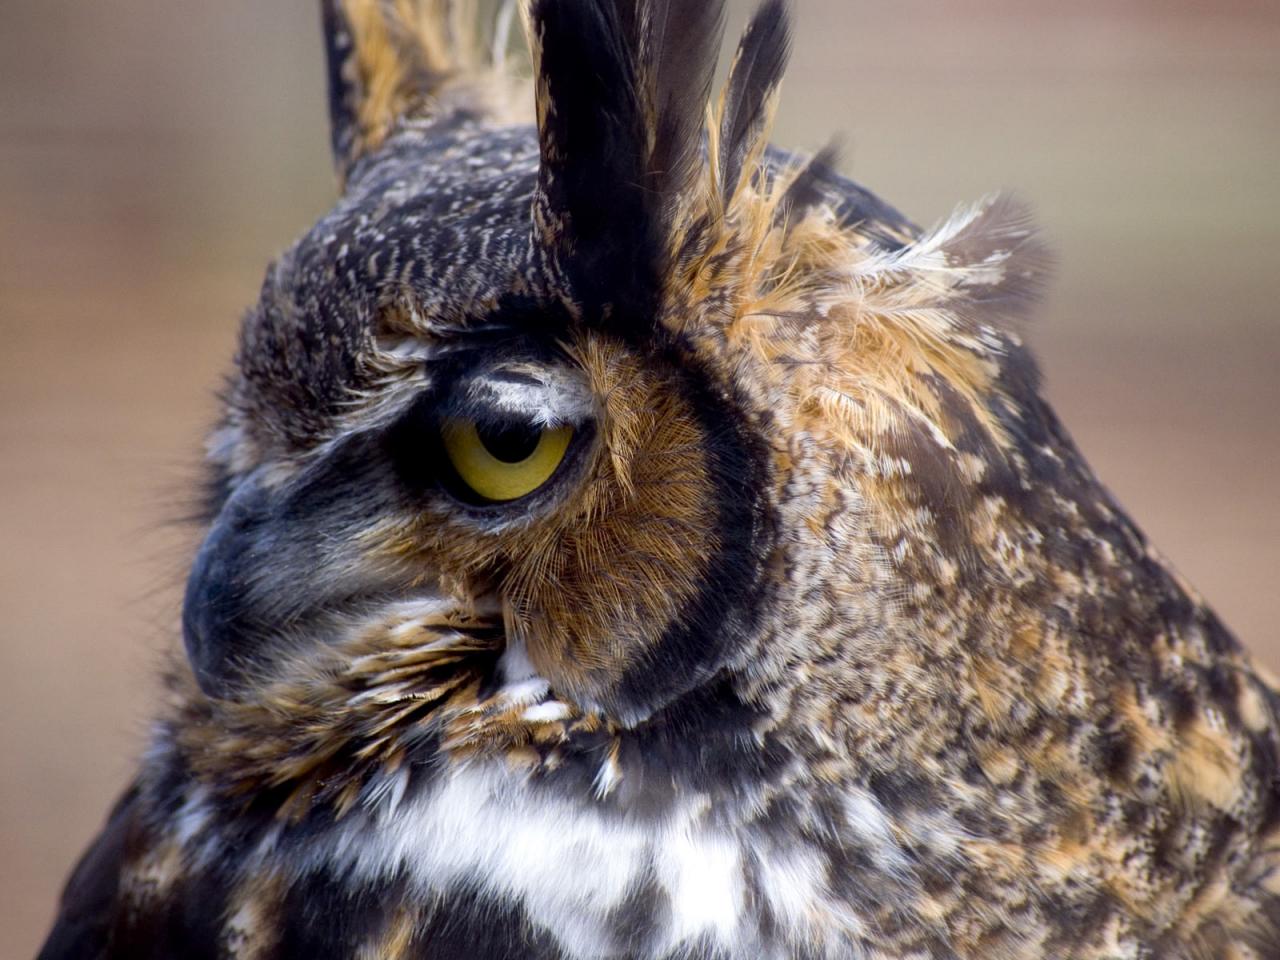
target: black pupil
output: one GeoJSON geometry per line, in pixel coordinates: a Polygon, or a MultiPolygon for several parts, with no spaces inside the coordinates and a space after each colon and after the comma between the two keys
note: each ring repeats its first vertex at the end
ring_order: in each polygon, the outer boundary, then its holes
{"type": "Polygon", "coordinates": [[[535,450],[541,438],[543,431],[538,427],[525,423],[508,423],[496,425],[478,425],[477,430],[480,440],[491,455],[498,460],[507,463],[518,463],[528,458],[535,450]]]}

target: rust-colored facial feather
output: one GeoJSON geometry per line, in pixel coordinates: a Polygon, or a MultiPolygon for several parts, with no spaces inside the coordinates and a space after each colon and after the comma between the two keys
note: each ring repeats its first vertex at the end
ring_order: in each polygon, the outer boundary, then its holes
{"type": "Polygon", "coordinates": [[[716,497],[720,494],[709,474],[707,459],[711,444],[672,370],[651,369],[644,359],[590,334],[575,353],[601,406],[601,427],[596,466],[565,522],[536,543],[514,545],[502,586],[510,607],[510,629],[527,643],[533,662],[555,687],[583,703],[597,703],[625,671],[642,665],[651,670],[649,651],[681,615],[699,588],[710,555],[718,548],[716,497]]]}
{"type": "Polygon", "coordinates": [[[584,464],[555,501],[496,534],[449,515],[448,505],[405,518],[396,532],[380,521],[377,535],[365,535],[371,552],[425,571],[443,571],[467,604],[490,591],[500,599],[509,640],[526,645],[534,666],[562,693],[586,705],[606,704],[619,678],[630,669],[649,669],[651,649],[677,624],[704,579],[709,560],[720,548],[718,490],[709,462],[718,440],[708,436],[704,418],[691,408],[683,370],[657,364],[611,337],[583,330],[565,348],[590,392],[597,414],[584,464]]]}

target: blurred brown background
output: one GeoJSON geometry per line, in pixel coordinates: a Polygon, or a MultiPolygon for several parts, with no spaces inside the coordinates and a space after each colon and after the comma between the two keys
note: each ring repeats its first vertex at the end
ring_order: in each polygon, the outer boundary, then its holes
{"type": "MultiPolygon", "coordinates": [[[[214,392],[231,354],[237,318],[255,296],[264,263],[331,203],[317,17],[311,1],[4,0],[0,32],[0,704],[0,958],[33,955],[64,877],[132,770],[155,698],[154,662],[175,636],[178,597],[194,533],[177,523],[192,499],[203,430],[215,416],[214,392]]],[[[834,132],[846,133],[845,170],[923,223],[995,188],[1011,187],[1034,203],[1060,258],[1055,285],[1034,335],[1059,410],[1099,472],[1161,547],[1265,660],[1280,665],[1280,493],[1280,385],[1280,5],[1272,0],[1088,0],[1074,3],[797,0],[798,30],[777,141],[814,150],[834,132]]],[[[741,25],[748,3],[732,2],[731,30],[741,25]]]]}

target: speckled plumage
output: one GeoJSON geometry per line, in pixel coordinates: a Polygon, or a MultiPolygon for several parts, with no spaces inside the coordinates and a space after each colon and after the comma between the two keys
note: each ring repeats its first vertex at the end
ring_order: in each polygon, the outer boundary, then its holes
{"type": "Polygon", "coordinates": [[[43,957],[422,958],[905,958],[1235,960],[1280,956],[1280,824],[1277,693],[1206,606],[1169,568],[1097,481],[1038,392],[1038,374],[1018,331],[1041,280],[1043,253],[1019,206],[997,197],[922,231],[856,185],[766,145],[788,43],[785,6],[767,2],[748,29],[724,92],[707,111],[720,6],[663,0],[536,0],[524,11],[536,81],[525,97],[468,32],[477,11],[435,0],[325,2],[335,156],[345,189],[340,203],[269,270],[258,305],[245,320],[223,421],[211,438],[211,527],[192,568],[184,612],[185,649],[139,777],[73,876],[43,957]],[[440,418],[480,410],[575,426],[573,445],[550,481],[511,504],[462,497],[441,448],[440,418]],[[527,98],[535,125],[509,119],[527,98]]]}

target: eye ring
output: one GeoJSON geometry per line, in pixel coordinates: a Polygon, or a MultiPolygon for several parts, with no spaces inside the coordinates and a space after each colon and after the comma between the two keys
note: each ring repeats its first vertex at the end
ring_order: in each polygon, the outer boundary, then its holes
{"type": "Polygon", "coordinates": [[[440,423],[440,434],[442,446],[456,476],[471,493],[485,502],[506,503],[518,500],[537,491],[553,477],[565,458],[575,433],[574,427],[567,425],[541,427],[525,424],[483,425],[470,418],[447,418],[440,423]]]}

